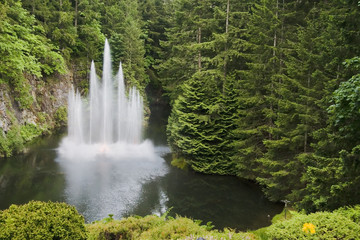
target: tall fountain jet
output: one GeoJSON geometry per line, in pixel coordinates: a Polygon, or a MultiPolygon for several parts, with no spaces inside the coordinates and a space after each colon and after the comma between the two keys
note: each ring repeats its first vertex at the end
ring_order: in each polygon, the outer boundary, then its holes
{"type": "Polygon", "coordinates": [[[118,74],[113,77],[111,63],[110,47],[107,39],[105,43],[103,65],[103,72],[101,82],[97,76],[94,62],[91,63],[89,96],[86,98],[82,98],[79,92],[72,89],[69,94],[68,103],[68,136],[66,141],[76,145],[99,145],[98,152],[106,152],[112,145],[121,143],[130,144],[141,144],[143,117],[143,100],[139,92],[135,87],[131,87],[126,95],[122,66],[120,62],[118,74]]]}

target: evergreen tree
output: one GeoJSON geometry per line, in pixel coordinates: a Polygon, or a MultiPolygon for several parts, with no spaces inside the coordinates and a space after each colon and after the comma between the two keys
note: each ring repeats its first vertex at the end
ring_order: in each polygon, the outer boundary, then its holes
{"type": "Polygon", "coordinates": [[[48,15],[49,19],[46,19],[46,28],[47,35],[60,49],[63,55],[67,62],[69,62],[71,58],[71,55],[76,45],[77,33],[76,28],[74,25],[74,9],[71,4],[70,0],[62,0],[58,1],[49,1],[49,10],[52,14],[48,15]]]}
{"type": "Polygon", "coordinates": [[[103,17],[102,21],[103,31],[106,37],[109,38],[110,45],[112,46],[112,61],[117,64],[121,61],[123,65],[125,79],[132,85],[136,85],[140,91],[144,91],[146,85],[149,80],[145,74],[145,65],[144,56],[145,54],[144,39],[142,28],[141,16],[138,7],[138,1],[124,0],[126,1],[107,1],[104,7],[103,17]]]}
{"type": "MultiPolygon", "coordinates": [[[[299,204],[300,207],[310,211],[335,209],[341,206],[352,204],[358,204],[360,195],[359,187],[360,181],[359,175],[360,171],[359,163],[360,155],[360,140],[358,135],[359,127],[358,121],[360,97],[359,93],[360,83],[360,75],[356,74],[347,81],[341,83],[338,89],[333,93],[332,102],[333,104],[328,108],[329,118],[328,126],[316,132],[315,136],[319,141],[315,146],[316,152],[307,156],[302,159],[307,166],[303,179],[307,186],[302,191],[302,198],[299,204]]],[[[345,65],[359,71],[360,69],[359,58],[357,57],[346,61],[345,65]]]]}
{"type": "Polygon", "coordinates": [[[68,63],[75,58],[82,59],[75,64],[81,65],[85,62],[84,70],[87,71],[89,67],[91,60],[98,60],[100,56],[104,41],[104,37],[101,31],[100,24],[101,10],[104,6],[97,0],[90,1],[88,0],[62,0],[58,1],[38,0],[31,1],[27,0],[23,0],[24,6],[27,9],[31,12],[45,29],[46,36],[50,38],[56,46],[59,46],[67,60],[68,63]]]}
{"type": "MultiPolygon", "coordinates": [[[[235,87],[235,78],[236,64],[234,63],[239,57],[234,46],[230,44],[237,36],[238,29],[244,27],[245,22],[244,20],[248,13],[243,13],[246,8],[243,3],[217,2],[213,2],[203,1],[196,3],[188,1],[184,1],[177,7],[180,11],[191,5],[190,14],[191,18],[180,20],[189,24],[190,20],[193,26],[191,31],[196,35],[195,39],[187,38],[187,35],[181,32],[181,36],[185,36],[186,41],[178,42],[178,38],[174,39],[174,42],[169,42],[183,51],[174,52],[174,55],[162,64],[161,68],[182,58],[182,54],[187,55],[190,53],[194,56],[183,64],[188,64],[192,62],[193,68],[189,68],[188,77],[193,78],[189,75],[205,78],[200,81],[203,81],[208,78],[215,79],[214,86],[220,91],[216,95],[213,102],[217,102],[211,107],[211,111],[218,116],[212,125],[207,126],[213,130],[208,132],[209,137],[223,139],[221,143],[214,147],[221,149],[217,153],[217,158],[224,162],[222,167],[219,163],[219,172],[230,174],[234,174],[234,166],[231,156],[233,153],[232,143],[235,139],[233,135],[235,115],[237,107],[237,93],[235,87]],[[229,10],[231,5],[232,7],[233,12],[229,10]],[[222,169],[220,172],[220,165],[222,169]]],[[[186,88],[168,88],[174,98],[186,88]]],[[[174,112],[169,122],[170,127],[177,116],[174,112]]],[[[180,140],[176,138],[169,138],[170,142],[175,141],[173,144],[180,140]]],[[[175,82],[181,86],[183,80],[179,80],[175,82]]],[[[171,31],[175,29],[181,31],[185,30],[174,27],[171,31]]],[[[169,33],[168,37],[171,38],[173,35],[169,33]]],[[[195,164],[191,164],[193,168],[196,168],[195,164]]],[[[182,148],[177,148],[180,153],[182,148]]],[[[190,28],[187,24],[185,27],[190,28]]],[[[178,100],[174,101],[178,104],[178,100]]],[[[173,67],[180,67],[181,65],[173,67]]]]}
{"type": "Polygon", "coordinates": [[[224,161],[226,158],[222,152],[224,141],[221,137],[223,130],[218,122],[220,118],[219,113],[220,109],[218,99],[219,92],[217,88],[218,75],[207,72],[198,72],[190,79],[183,84],[183,89],[182,94],[175,102],[169,120],[167,131],[169,142],[175,157],[179,159],[184,158],[187,163],[196,171],[215,174],[228,174],[232,166],[231,161],[224,161]]]}
{"type": "Polygon", "coordinates": [[[75,56],[78,57],[83,57],[88,64],[88,69],[90,69],[91,60],[97,61],[101,60],[102,49],[104,44],[105,38],[104,34],[101,31],[101,17],[99,9],[101,9],[102,5],[99,0],[76,0],[77,7],[76,16],[76,28],[78,35],[75,56]]]}
{"type": "Polygon", "coordinates": [[[161,45],[161,41],[166,41],[165,29],[169,27],[169,20],[171,13],[166,12],[166,6],[170,4],[165,1],[155,0],[147,0],[140,2],[140,6],[142,19],[144,23],[143,24],[144,31],[146,36],[145,40],[146,58],[146,64],[152,73],[152,74],[156,74],[154,66],[158,64],[157,60],[158,61],[164,57],[163,49],[161,45]]]}
{"type": "Polygon", "coordinates": [[[240,46],[245,49],[248,49],[244,54],[247,60],[247,65],[248,69],[241,69],[241,78],[238,83],[241,85],[240,94],[238,101],[239,106],[236,135],[239,140],[233,144],[237,153],[234,157],[237,165],[237,175],[244,178],[255,179],[255,171],[258,167],[258,161],[261,161],[263,155],[266,151],[263,141],[266,139],[272,139],[273,134],[270,130],[274,125],[276,104],[275,93],[275,80],[274,75],[279,74],[281,63],[280,52],[282,48],[278,39],[280,35],[281,26],[280,11],[279,1],[265,0],[255,4],[251,10],[252,14],[249,18],[246,41],[242,41],[240,46]]]}
{"type": "Polygon", "coordinates": [[[216,54],[212,48],[210,43],[213,38],[213,33],[219,32],[218,20],[214,17],[217,10],[221,4],[221,1],[215,1],[203,0],[198,2],[190,0],[179,0],[172,2],[170,10],[174,11],[173,16],[170,20],[170,26],[166,34],[168,40],[162,43],[164,50],[168,52],[168,57],[164,59],[158,68],[164,88],[173,102],[181,92],[181,84],[190,78],[195,72],[214,68],[210,66],[209,60],[213,58],[216,54]]]}
{"type": "Polygon", "coordinates": [[[300,180],[306,168],[301,161],[302,155],[312,151],[310,146],[313,142],[312,133],[326,124],[326,112],[323,103],[328,97],[327,89],[333,87],[339,72],[339,68],[341,61],[341,47],[344,43],[336,23],[341,21],[341,15],[337,15],[327,3],[323,5],[319,3],[313,5],[305,19],[304,26],[298,27],[294,39],[288,40],[288,49],[284,54],[283,65],[286,71],[274,76],[277,80],[275,84],[275,95],[277,99],[276,119],[271,130],[273,137],[263,142],[268,150],[261,161],[263,174],[258,177],[258,181],[265,186],[265,191],[270,198],[276,200],[288,198],[295,202],[300,199],[298,190],[304,187],[300,180]],[[331,36],[339,36],[337,39],[331,36]],[[330,49],[324,46],[331,46],[330,49]]]}

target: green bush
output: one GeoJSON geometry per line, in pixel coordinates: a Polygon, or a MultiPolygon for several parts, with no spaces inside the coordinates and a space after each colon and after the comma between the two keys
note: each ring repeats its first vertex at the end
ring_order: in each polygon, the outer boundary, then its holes
{"type": "Polygon", "coordinates": [[[358,224],[360,224],[360,205],[357,205],[353,207],[347,207],[339,208],[339,209],[334,211],[350,219],[354,222],[358,224]]]}
{"type": "Polygon", "coordinates": [[[143,239],[178,239],[183,238],[187,236],[194,235],[205,235],[207,232],[205,228],[198,225],[201,222],[195,222],[189,218],[177,217],[176,219],[172,219],[165,222],[161,225],[154,226],[153,228],[145,232],[141,235],[143,239]]]}
{"type": "Polygon", "coordinates": [[[140,234],[144,231],[146,231],[151,228],[157,225],[161,225],[164,219],[156,216],[147,216],[143,218],[139,217],[130,217],[120,220],[114,220],[110,217],[111,218],[106,218],[101,221],[97,221],[87,226],[89,233],[89,240],[97,240],[120,239],[139,239],[140,234]]]}
{"type": "Polygon", "coordinates": [[[11,150],[10,148],[5,134],[1,134],[3,133],[0,131],[0,157],[9,156],[10,156],[12,151],[11,150]]]}
{"type": "Polygon", "coordinates": [[[5,144],[3,145],[1,150],[4,151],[5,155],[7,156],[11,156],[13,152],[19,152],[23,147],[24,142],[20,132],[21,132],[20,127],[18,124],[13,124],[10,129],[7,133],[5,139],[5,144]]]}
{"type": "Polygon", "coordinates": [[[40,136],[42,134],[42,130],[36,125],[32,124],[25,124],[27,125],[23,125],[20,127],[21,131],[20,132],[21,136],[25,142],[29,142],[30,141],[36,137],[40,136]]]}
{"type": "Polygon", "coordinates": [[[160,239],[181,239],[194,240],[200,237],[207,239],[223,239],[225,240],[230,239],[234,240],[247,239],[254,239],[254,234],[250,233],[236,233],[232,230],[226,229],[224,231],[210,230],[208,225],[200,225],[200,221],[194,221],[188,218],[181,217],[171,218],[171,217],[167,219],[165,216],[160,217],[152,215],[153,216],[139,217],[130,217],[120,220],[114,220],[110,217],[100,221],[87,225],[87,228],[89,232],[89,240],[101,240],[124,239],[148,240],[149,239],[155,240],[160,239]]]}
{"type": "Polygon", "coordinates": [[[360,226],[354,222],[352,220],[337,212],[329,213],[331,212],[318,212],[311,214],[307,215],[303,214],[295,214],[290,220],[286,221],[282,221],[272,225],[268,227],[264,234],[262,238],[265,239],[278,239],[276,240],[284,239],[288,240],[295,239],[355,239],[360,239],[359,235],[360,231],[360,226]],[[314,225],[315,233],[312,234],[303,230],[306,225],[303,225],[306,223],[314,225]]]}
{"type": "Polygon", "coordinates": [[[64,106],[60,106],[56,111],[54,116],[55,122],[55,126],[58,128],[65,126],[66,126],[67,122],[67,108],[64,106]]]}
{"type": "Polygon", "coordinates": [[[85,227],[83,216],[79,215],[75,207],[62,203],[32,201],[27,204],[18,206],[19,205],[11,205],[9,209],[0,212],[0,240],[31,240],[35,239],[40,240],[59,239],[78,240],[87,238],[87,233],[85,227]]]}
{"type": "Polygon", "coordinates": [[[20,109],[30,109],[31,105],[33,104],[34,100],[31,94],[31,86],[27,79],[26,79],[22,76],[17,79],[14,79],[12,83],[14,89],[15,95],[15,99],[19,104],[20,109]]]}

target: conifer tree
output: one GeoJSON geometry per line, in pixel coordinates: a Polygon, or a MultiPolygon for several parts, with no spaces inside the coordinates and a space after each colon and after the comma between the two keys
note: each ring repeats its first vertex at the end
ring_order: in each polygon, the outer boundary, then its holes
{"type": "MultiPolygon", "coordinates": [[[[344,205],[355,204],[359,203],[360,192],[358,186],[360,182],[359,174],[360,170],[359,166],[360,140],[358,133],[360,127],[358,123],[359,107],[360,96],[358,91],[360,86],[360,75],[356,74],[347,81],[341,83],[338,89],[332,94],[332,105],[328,108],[329,118],[327,127],[319,130],[313,135],[318,142],[315,146],[315,153],[303,157],[302,160],[307,166],[303,179],[306,184],[305,188],[301,190],[302,198],[299,202],[299,207],[305,209],[310,212],[321,210],[331,210],[344,205]]],[[[345,61],[345,67],[359,72],[360,68],[358,57],[345,61]]]]}
{"type": "Polygon", "coordinates": [[[306,168],[301,161],[302,155],[312,151],[311,146],[313,142],[312,133],[326,124],[326,114],[322,103],[327,96],[326,87],[331,88],[338,74],[338,67],[341,61],[340,47],[343,43],[341,38],[335,38],[330,36],[341,36],[335,22],[340,21],[337,16],[326,10],[327,6],[314,5],[309,12],[304,26],[297,28],[296,38],[289,42],[288,50],[285,54],[284,65],[287,71],[278,75],[275,90],[278,104],[275,125],[272,129],[274,138],[264,141],[267,151],[262,160],[263,175],[258,177],[258,181],[265,186],[265,191],[269,197],[275,200],[286,198],[296,201],[300,198],[298,190],[304,187],[300,180],[306,168]],[[330,52],[323,46],[332,46],[330,52]]]}
{"type": "Polygon", "coordinates": [[[74,53],[75,57],[79,58],[83,57],[88,64],[88,69],[90,69],[91,60],[97,61],[101,61],[101,56],[103,45],[105,40],[105,36],[101,31],[101,17],[100,10],[102,6],[99,0],[77,0],[76,28],[78,35],[76,50],[74,53]]]}
{"type": "Polygon", "coordinates": [[[105,35],[109,39],[112,49],[113,62],[117,64],[122,60],[125,79],[132,85],[136,85],[143,92],[148,81],[148,79],[145,73],[145,64],[144,60],[145,50],[143,33],[141,28],[142,28],[141,16],[138,7],[138,2],[136,1],[124,0],[126,1],[109,1],[105,6],[105,10],[104,17],[102,21],[105,35]]]}
{"type": "Polygon", "coordinates": [[[165,1],[155,0],[147,0],[140,3],[141,14],[143,22],[144,33],[146,36],[145,40],[146,56],[146,65],[150,68],[153,73],[155,73],[153,66],[157,64],[159,60],[163,58],[164,53],[160,43],[166,40],[165,30],[169,27],[169,20],[171,13],[166,12],[166,6],[170,4],[165,1]]]}
{"type": "Polygon", "coordinates": [[[217,84],[218,76],[209,72],[198,72],[190,79],[183,84],[183,89],[182,94],[175,102],[170,116],[167,130],[168,140],[176,158],[184,158],[187,163],[196,171],[207,173],[227,174],[232,163],[224,160],[224,156],[221,151],[225,140],[221,138],[223,129],[218,123],[219,117],[219,109],[217,84]]]}
{"type": "Polygon", "coordinates": [[[209,44],[213,37],[213,33],[219,32],[218,20],[214,16],[221,1],[215,1],[203,0],[198,2],[189,0],[180,0],[172,2],[173,18],[170,19],[170,27],[166,33],[168,41],[162,43],[162,45],[169,56],[162,61],[158,68],[161,76],[163,85],[170,98],[173,102],[181,92],[181,84],[190,78],[196,72],[213,68],[209,66],[209,62],[216,54],[209,44]]]}
{"type": "Polygon", "coordinates": [[[242,69],[240,83],[241,87],[238,102],[239,105],[236,136],[239,140],[233,144],[237,153],[234,157],[237,165],[237,175],[244,178],[255,179],[255,171],[258,167],[258,162],[266,151],[263,140],[267,139],[271,139],[273,134],[270,130],[274,125],[276,104],[275,93],[275,80],[274,75],[279,73],[280,63],[280,54],[281,46],[278,39],[280,35],[281,26],[279,1],[265,0],[254,5],[247,27],[247,41],[242,43],[241,47],[249,50],[244,55],[247,60],[247,70],[242,69]]]}

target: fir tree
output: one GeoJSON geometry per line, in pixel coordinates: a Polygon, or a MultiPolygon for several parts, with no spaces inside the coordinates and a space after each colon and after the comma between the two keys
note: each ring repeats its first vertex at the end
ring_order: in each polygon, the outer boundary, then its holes
{"type": "Polygon", "coordinates": [[[274,76],[278,79],[275,83],[275,94],[277,98],[276,120],[274,126],[271,130],[274,138],[264,141],[267,151],[262,160],[262,169],[264,174],[257,179],[265,186],[265,192],[274,200],[285,198],[295,201],[301,199],[297,190],[304,187],[300,180],[306,168],[300,160],[303,155],[312,151],[311,146],[313,142],[312,133],[326,124],[326,114],[322,104],[323,100],[327,97],[326,87],[330,88],[338,74],[338,67],[341,61],[339,48],[343,43],[341,38],[335,38],[330,36],[341,36],[335,22],[339,21],[339,17],[326,10],[326,6],[320,6],[316,4],[310,9],[304,26],[298,27],[295,38],[287,41],[289,44],[283,60],[285,70],[274,76]],[[330,52],[323,46],[332,46],[330,52]]]}
{"type": "Polygon", "coordinates": [[[241,87],[238,100],[239,108],[238,113],[239,117],[237,121],[238,126],[235,134],[239,140],[233,144],[238,154],[234,156],[237,166],[237,172],[238,176],[251,179],[255,179],[255,171],[258,167],[257,161],[262,157],[266,150],[262,140],[271,139],[273,134],[270,130],[274,125],[276,104],[275,93],[275,80],[273,76],[279,72],[280,60],[279,49],[280,49],[278,40],[281,27],[281,22],[279,18],[280,7],[278,1],[265,1],[255,4],[247,26],[247,42],[243,41],[240,46],[248,50],[243,55],[247,60],[247,70],[242,69],[240,83],[241,87]]]}
{"type": "Polygon", "coordinates": [[[187,163],[195,170],[201,172],[208,173],[227,174],[232,163],[224,160],[225,157],[221,151],[225,140],[221,138],[223,129],[218,123],[219,118],[219,108],[217,84],[218,76],[209,72],[198,72],[190,79],[183,84],[183,93],[175,102],[170,116],[167,130],[168,136],[168,140],[176,158],[184,158],[187,163]]]}
{"type": "MultiPolygon", "coordinates": [[[[303,197],[298,206],[308,211],[331,210],[344,205],[354,204],[358,204],[360,195],[359,187],[360,181],[359,175],[360,171],[359,163],[360,155],[360,140],[358,134],[359,126],[358,121],[360,96],[358,91],[360,87],[360,75],[356,74],[347,81],[340,84],[339,88],[333,93],[332,100],[332,104],[328,109],[329,117],[328,126],[317,131],[315,137],[320,141],[315,145],[316,152],[302,158],[302,161],[307,165],[306,172],[303,177],[306,186],[301,192],[303,197]]],[[[360,69],[359,60],[357,57],[346,61],[346,66],[351,67],[359,71],[360,69]]]]}

